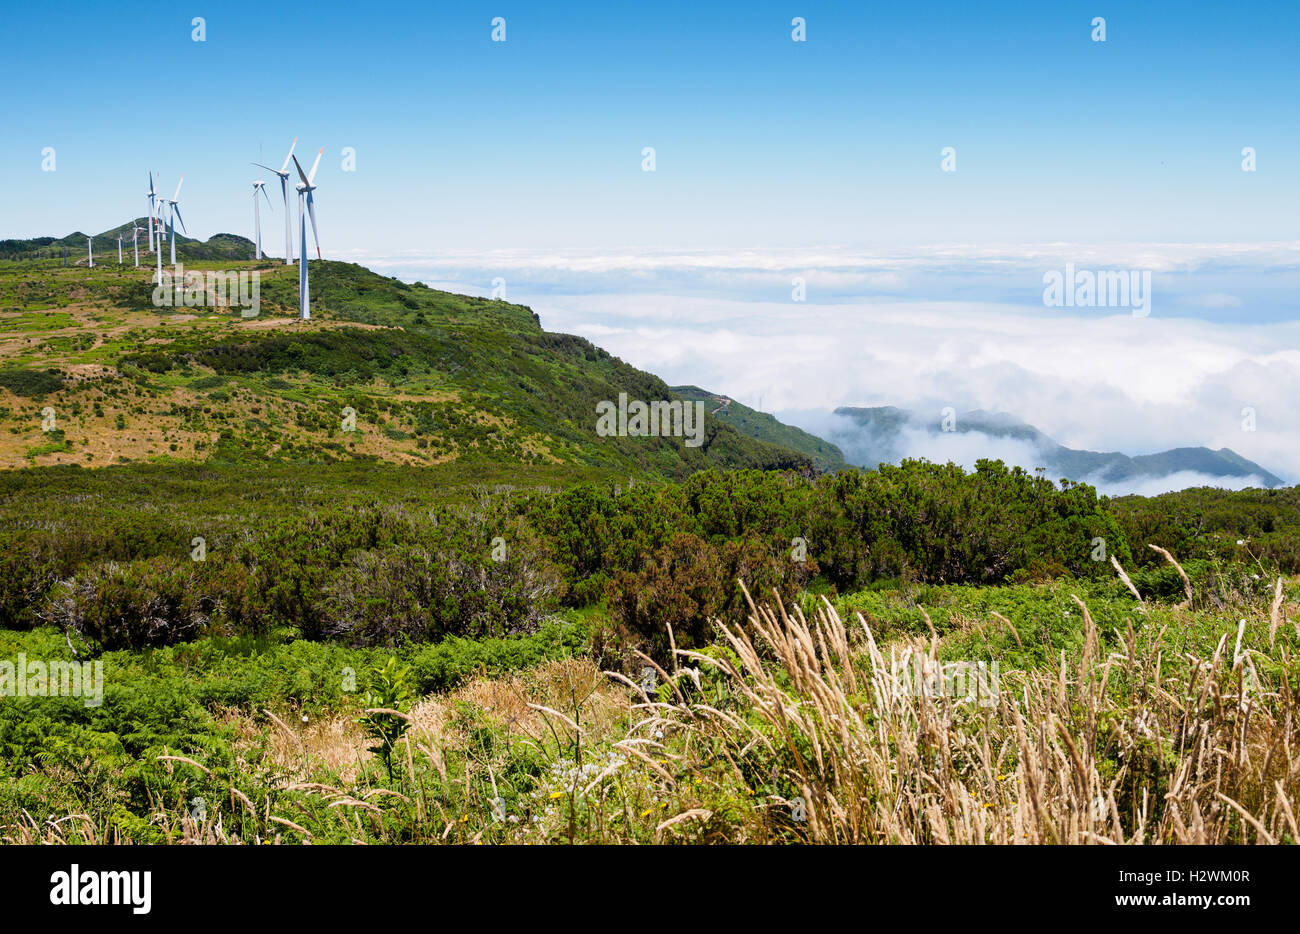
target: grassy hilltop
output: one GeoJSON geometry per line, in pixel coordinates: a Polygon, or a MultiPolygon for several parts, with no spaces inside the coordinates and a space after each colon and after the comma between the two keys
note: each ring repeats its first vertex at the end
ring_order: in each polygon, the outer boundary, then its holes
{"type": "Polygon", "coordinates": [[[702,446],[686,447],[680,438],[601,438],[595,434],[596,404],[626,392],[631,399],[657,400],[677,398],[661,380],[625,364],[581,338],[545,332],[529,308],[411,286],[344,262],[311,262],[313,319],[297,319],[298,267],[283,264],[194,260],[185,249],[177,255],[189,271],[254,270],[261,276],[261,310],[256,318],[243,318],[238,307],[154,307],[150,269],[107,264],[75,269],[50,261],[0,263],[0,466],[76,464],[86,467],[164,459],[274,462],[367,459],[428,466],[470,460],[523,466],[561,465],[677,477],[708,467],[810,469],[813,460],[800,452],[748,437],[721,420],[708,418],[702,446]],[[345,410],[351,410],[356,428],[345,431],[345,410]]]}

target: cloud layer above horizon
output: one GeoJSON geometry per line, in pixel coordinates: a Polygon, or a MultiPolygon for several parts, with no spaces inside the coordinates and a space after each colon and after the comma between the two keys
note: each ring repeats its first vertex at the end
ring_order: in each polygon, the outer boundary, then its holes
{"type": "MultiPolygon", "coordinates": [[[[364,262],[391,274],[458,291],[489,295],[495,279],[504,280],[508,300],[532,306],[548,330],[580,334],[624,360],[676,384],[694,384],[735,398],[817,433],[829,433],[825,418],[838,405],[893,405],[923,411],[984,409],[1012,413],[1069,447],[1140,454],[1184,446],[1228,447],[1292,483],[1300,479],[1300,282],[1300,243],[996,247],[954,246],[890,253],[844,250],[665,252],[498,251],[482,253],[366,257],[364,262]],[[1044,276],[1068,265],[1078,270],[1151,272],[1151,307],[1144,317],[1124,307],[1044,307],[1044,276]],[[796,279],[802,280],[805,300],[795,301],[796,279]]],[[[1167,478],[1166,484],[1196,485],[1206,477],[1167,478]]],[[[1160,492],[1159,481],[1132,492],[1160,492]]]]}

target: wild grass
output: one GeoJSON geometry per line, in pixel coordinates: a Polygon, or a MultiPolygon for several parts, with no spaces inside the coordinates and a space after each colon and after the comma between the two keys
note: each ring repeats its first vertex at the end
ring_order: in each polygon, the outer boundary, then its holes
{"type": "Polygon", "coordinates": [[[1166,658],[1170,626],[1193,623],[1176,617],[1156,627],[1130,625],[1105,641],[1081,600],[1085,631],[1081,652],[1050,669],[1004,672],[996,703],[984,708],[947,697],[900,691],[898,672],[918,650],[932,666],[938,663],[938,638],[925,647],[882,648],[861,615],[847,626],[828,602],[809,621],[800,610],[754,608],[747,628],[723,629],[737,660],[682,651],[683,659],[721,672],[748,717],[700,702],[680,701],[657,708],[656,724],[689,724],[700,740],[720,750],[736,783],[773,762],[789,798],[802,798],[805,821],[797,836],[819,843],[1023,843],[1200,844],[1293,842],[1298,838],[1294,804],[1300,784],[1291,643],[1280,664],[1266,652],[1269,620],[1241,620],[1235,632],[1224,630],[1212,649],[1166,658]]]}
{"type": "Polygon", "coordinates": [[[716,644],[698,651],[674,648],[671,667],[643,658],[639,676],[603,671],[583,655],[543,662],[527,671],[474,678],[454,690],[419,697],[403,709],[363,709],[361,697],[317,711],[305,702],[223,713],[214,732],[228,742],[79,765],[50,756],[9,779],[0,806],[0,838],[7,842],[394,843],[1276,844],[1296,842],[1300,737],[1295,714],[1300,628],[1281,578],[1262,596],[1239,592],[1227,607],[1136,599],[1063,583],[1015,587],[934,589],[918,606],[925,628],[911,628],[916,594],[900,593],[892,607],[844,615],[828,600],[805,607],[750,601],[748,619],[718,623],[716,644]],[[931,674],[961,658],[1000,663],[996,695],[917,689],[902,678],[909,668],[931,674]],[[1044,646],[1024,606],[1077,630],[1077,641],[1044,646]],[[363,724],[389,716],[399,726],[386,770],[363,724]],[[973,609],[975,598],[1006,605],[1009,615],[973,609]]]}

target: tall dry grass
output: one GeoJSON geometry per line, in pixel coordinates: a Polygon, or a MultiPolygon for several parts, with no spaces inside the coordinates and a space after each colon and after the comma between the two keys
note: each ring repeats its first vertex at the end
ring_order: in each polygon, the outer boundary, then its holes
{"type": "MultiPolygon", "coordinates": [[[[1080,656],[1044,670],[1003,672],[997,701],[986,707],[923,692],[918,697],[900,690],[899,670],[920,650],[931,667],[937,663],[937,637],[925,648],[882,648],[862,615],[847,625],[827,601],[808,619],[800,609],[751,607],[747,627],[720,626],[734,658],[677,649],[683,663],[718,672],[740,702],[729,709],[681,696],[660,704],[646,696],[644,731],[688,730],[698,748],[711,748],[741,786],[772,767],[779,793],[763,804],[766,819],[802,801],[802,820],[783,821],[794,834],[818,843],[1183,844],[1270,843],[1300,840],[1294,807],[1300,784],[1300,734],[1288,669],[1242,646],[1247,622],[1222,636],[1209,656],[1165,657],[1168,632],[1149,627],[1117,633],[1106,651],[1087,607],[1078,598],[1086,635],[1080,656]]],[[[756,825],[732,827],[735,840],[763,838],[756,825]]],[[[1274,602],[1268,628],[1276,635],[1280,601],[1274,602]]],[[[668,676],[682,684],[682,668],[668,676]]]]}

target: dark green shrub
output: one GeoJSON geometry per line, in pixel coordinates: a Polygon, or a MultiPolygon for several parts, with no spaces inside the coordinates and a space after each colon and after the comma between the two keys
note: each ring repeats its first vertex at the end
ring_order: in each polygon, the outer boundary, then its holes
{"type": "Polygon", "coordinates": [[[61,390],[63,386],[63,380],[59,370],[52,368],[44,370],[33,370],[18,368],[0,370],[0,385],[17,395],[36,398],[61,390]]]}
{"type": "Polygon", "coordinates": [[[43,616],[68,633],[74,646],[86,647],[93,653],[109,650],[167,645],[196,637],[206,626],[216,601],[199,591],[192,562],[162,557],[124,563],[111,562],[98,564],[68,580],[57,583],[50,593],[43,616]]]}

